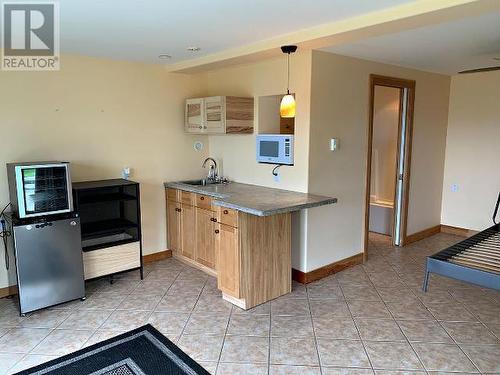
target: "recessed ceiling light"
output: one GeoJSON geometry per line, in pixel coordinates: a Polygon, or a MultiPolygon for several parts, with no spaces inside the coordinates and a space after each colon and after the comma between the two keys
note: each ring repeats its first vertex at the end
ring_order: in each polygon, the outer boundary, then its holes
{"type": "Polygon", "coordinates": [[[160,59],[167,60],[165,59],[169,59],[173,56],[166,54],[161,54],[157,57],[160,59]]]}
{"type": "Polygon", "coordinates": [[[187,50],[193,52],[197,52],[201,50],[201,48],[200,47],[192,46],[193,47],[188,47],[187,50]]]}

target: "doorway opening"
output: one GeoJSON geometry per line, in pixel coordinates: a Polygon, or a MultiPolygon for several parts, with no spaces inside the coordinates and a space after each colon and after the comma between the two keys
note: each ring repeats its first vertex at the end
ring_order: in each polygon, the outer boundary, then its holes
{"type": "Polygon", "coordinates": [[[383,236],[389,242],[396,246],[404,246],[406,242],[411,154],[413,115],[414,110],[415,81],[375,75],[370,75],[370,95],[367,164],[366,197],[365,206],[365,239],[364,254],[366,259],[367,255],[369,236],[383,236]]]}

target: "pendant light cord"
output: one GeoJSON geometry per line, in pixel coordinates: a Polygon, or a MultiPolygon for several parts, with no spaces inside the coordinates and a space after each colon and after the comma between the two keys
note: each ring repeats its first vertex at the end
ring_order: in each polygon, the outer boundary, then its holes
{"type": "Polygon", "coordinates": [[[287,94],[289,94],[289,90],[290,72],[290,52],[288,52],[287,55],[287,94]]]}

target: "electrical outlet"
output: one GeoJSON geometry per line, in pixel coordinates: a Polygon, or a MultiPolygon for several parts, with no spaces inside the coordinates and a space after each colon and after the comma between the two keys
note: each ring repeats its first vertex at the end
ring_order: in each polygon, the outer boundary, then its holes
{"type": "Polygon", "coordinates": [[[272,177],[274,177],[274,181],[276,182],[280,182],[280,176],[279,171],[277,174],[272,177]]]}
{"type": "Polygon", "coordinates": [[[458,184],[455,183],[451,185],[451,191],[454,192],[458,192],[459,189],[458,184]]]}

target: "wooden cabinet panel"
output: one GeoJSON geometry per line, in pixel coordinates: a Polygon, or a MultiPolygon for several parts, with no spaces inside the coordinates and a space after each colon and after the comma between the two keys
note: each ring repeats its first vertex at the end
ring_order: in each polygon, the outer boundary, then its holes
{"type": "Polygon", "coordinates": [[[180,202],[180,196],[179,198],[180,192],[178,189],[167,188],[167,200],[170,200],[176,202],[180,202]]]}
{"type": "Polygon", "coordinates": [[[254,98],[227,96],[215,96],[213,97],[186,99],[185,118],[185,131],[194,134],[222,134],[231,133],[236,134],[240,133],[245,134],[249,134],[253,133],[254,125],[254,98]]]}
{"type": "Polygon", "coordinates": [[[204,98],[205,121],[204,128],[209,133],[225,134],[225,116],[224,101],[224,97],[220,96],[216,96],[214,97],[210,97],[204,98]]]}
{"type": "Polygon", "coordinates": [[[196,261],[210,268],[215,269],[216,262],[215,247],[215,223],[214,212],[196,207],[196,261]]]}
{"type": "Polygon", "coordinates": [[[248,98],[227,96],[225,101],[226,103],[226,133],[237,133],[244,134],[253,133],[254,123],[254,98],[248,98]]]}
{"type": "Polygon", "coordinates": [[[140,242],[136,242],[90,251],[83,253],[84,271],[84,276],[86,280],[134,268],[140,267],[140,242]]]}
{"type": "Polygon", "coordinates": [[[190,192],[184,191],[180,191],[181,198],[180,199],[180,200],[182,204],[191,205],[191,206],[195,205],[195,194],[190,192]]]}
{"type": "Polygon", "coordinates": [[[205,209],[210,210],[212,209],[211,204],[212,204],[212,200],[210,197],[202,195],[197,194],[196,197],[196,207],[197,207],[205,209]]]}
{"type": "Polygon", "coordinates": [[[218,288],[223,292],[235,298],[240,298],[240,253],[238,231],[236,228],[218,223],[215,226],[216,237],[215,238],[217,254],[218,288]]]}
{"type": "Polygon", "coordinates": [[[181,207],[181,247],[182,255],[191,259],[195,260],[196,242],[196,214],[195,207],[183,204],[181,207]]]}
{"type": "Polygon", "coordinates": [[[186,99],[185,118],[185,131],[189,133],[198,133],[203,132],[204,128],[204,103],[203,98],[197,98],[193,99],[186,99]]]}
{"type": "Polygon", "coordinates": [[[280,134],[294,134],[294,128],[295,118],[286,118],[280,117],[280,134]]]}
{"type": "Polygon", "coordinates": [[[180,234],[181,232],[181,204],[168,199],[167,204],[167,224],[168,244],[168,248],[173,251],[180,252],[181,250],[180,234]]]}
{"type": "Polygon", "coordinates": [[[238,227],[238,211],[227,208],[221,207],[217,207],[217,221],[223,224],[235,227],[238,227]]]}

